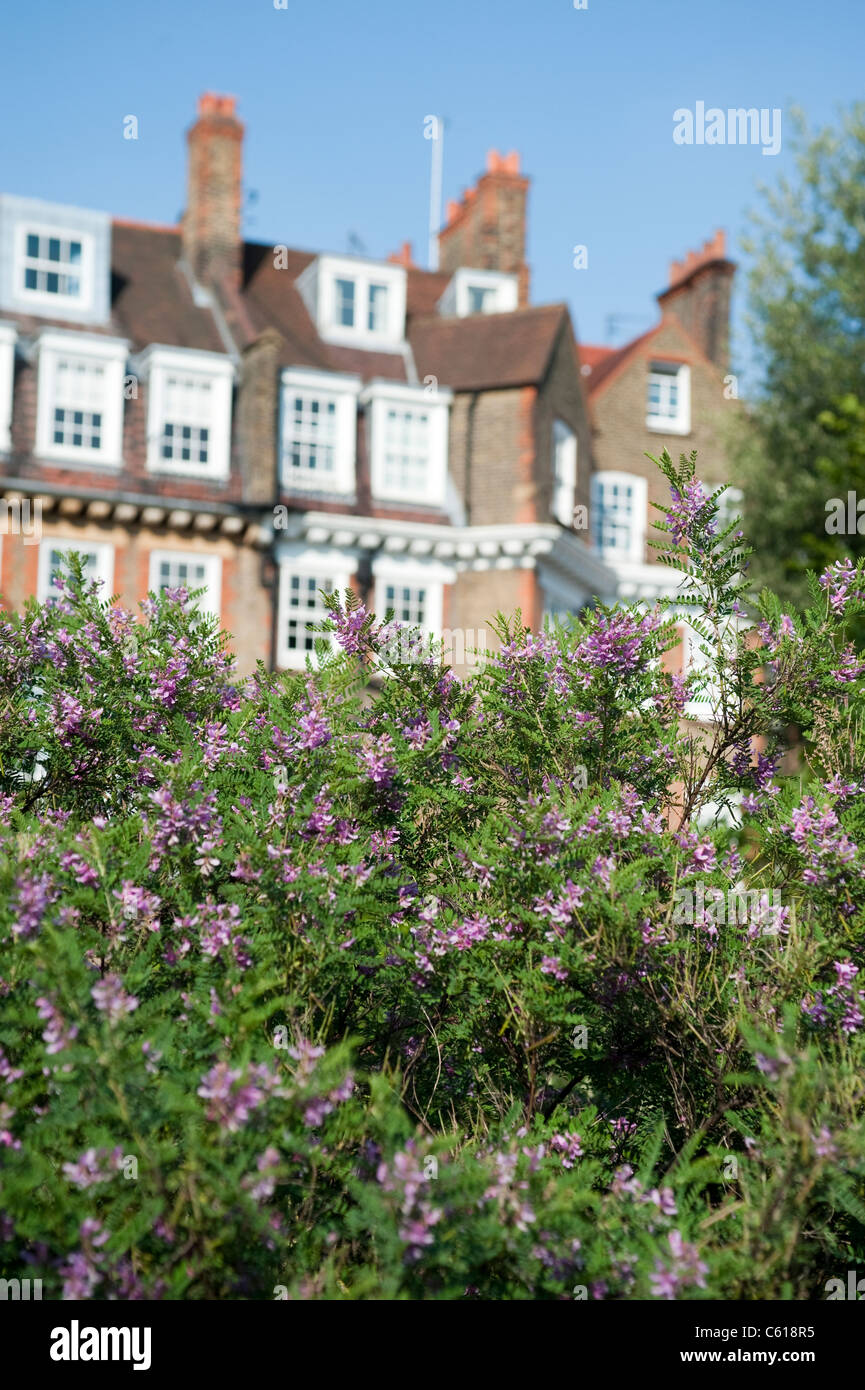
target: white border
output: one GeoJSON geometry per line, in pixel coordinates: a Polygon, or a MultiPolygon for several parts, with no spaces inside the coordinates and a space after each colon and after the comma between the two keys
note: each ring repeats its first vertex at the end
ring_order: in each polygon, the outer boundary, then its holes
{"type": "Polygon", "coordinates": [[[552,467],[553,471],[552,514],[561,524],[569,527],[573,525],[578,463],[578,444],[576,432],[563,420],[556,416],[552,424],[552,467]],[[559,454],[559,443],[556,437],[556,426],[561,426],[568,434],[561,440],[564,481],[557,480],[556,464],[559,454]]]}

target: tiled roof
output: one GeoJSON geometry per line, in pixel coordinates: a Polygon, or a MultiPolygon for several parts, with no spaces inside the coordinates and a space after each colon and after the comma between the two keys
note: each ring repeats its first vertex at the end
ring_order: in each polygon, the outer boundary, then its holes
{"type": "Polygon", "coordinates": [[[608,346],[590,345],[580,342],[578,352],[581,366],[588,367],[590,371],[607,358],[615,353],[617,349],[608,346]]]}
{"type": "Polygon", "coordinates": [[[190,283],[178,266],[180,255],[180,230],[114,222],[112,230],[112,317],[115,333],[131,340],[135,350],[156,343],[222,352],[225,348],[210,310],[195,305],[190,283]]]}
{"type": "MultiPolygon", "coordinates": [[[[563,304],[521,309],[503,314],[444,319],[434,310],[450,279],[450,273],[407,270],[407,333],[410,352],[380,352],[323,343],[295,283],[298,277],[315,258],[315,252],[283,250],[284,267],[275,268],[273,246],[248,243],[244,246],[242,290],[221,289],[222,317],[241,351],[268,328],[276,329],[282,341],[280,366],[295,365],[404,381],[410,379],[412,354],[419,379],[433,374],[442,385],[458,390],[485,390],[535,384],[543,379],[568,310],[563,304]]],[[[158,343],[225,353],[226,343],[211,308],[195,303],[191,284],[181,265],[180,229],[114,221],[112,236],[112,313],[109,325],[87,331],[100,331],[129,339],[134,351],[158,343]]],[[[45,318],[24,321],[14,315],[28,332],[50,324],[45,318]]]]}
{"type": "Polygon", "coordinates": [[[580,344],[578,348],[578,357],[581,367],[589,367],[589,372],[581,372],[590,397],[595,394],[604,382],[631,358],[642,343],[659,331],[658,325],[619,348],[614,349],[580,344]]]}
{"type": "Polygon", "coordinates": [[[434,375],[441,384],[459,390],[488,390],[539,383],[545,376],[559,332],[569,313],[564,304],[517,310],[508,313],[455,318],[430,316],[416,320],[409,326],[409,336],[419,376],[434,375]]]}

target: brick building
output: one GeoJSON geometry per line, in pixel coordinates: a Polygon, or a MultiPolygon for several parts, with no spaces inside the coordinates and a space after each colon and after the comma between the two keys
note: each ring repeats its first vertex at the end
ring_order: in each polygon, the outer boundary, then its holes
{"type": "MultiPolygon", "coordinates": [[[[78,550],[109,592],[134,609],[149,589],[203,586],[202,605],[219,614],[245,671],[259,658],[272,668],[303,666],[323,611],[319,590],[352,586],[373,607],[440,635],[457,666],[473,645],[491,644],[487,624],[494,612],[521,609],[528,626],[539,629],[546,613],[572,611],[634,585],[622,565],[646,564],[633,542],[626,561],[609,541],[634,499],[606,491],[605,474],[627,474],[638,488],[644,439],[660,443],[644,419],[646,383],[662,360],[669,375],[689,370],[695,423],[716,394],[730,266],[721,253],[680,268],[662,297],[662,322],[653,333],[622,350],[578,349],[566,305],[531,306],[526,247],[527,183],[516,155],[489,154],[486,171],[449,209],[440,236],[440,270],[417,268],[408,245],[385,261],[246,242],[241,229],[243,130],[232,98],[207,94],[189,133],[186,212],[176,228],[126,222],[103,213],[0,194],[0,489],[7,500],[0,558],[0,593],[10,607],[46,595],[67,551],[78,550]],[[593,531],[573,522],[578,508],[605,518],[593,531]]],[[[671,393],[665,376],[662,399],[670,413],[671,393]]]]}
{"type": "MultiPolygon", "coordinates": [[[[591,525],[596,552],[616,573],[618,594],[624,599],[672,598],[682,579],[677,572],[657,563],[648,539],[659,539],[651,524],[661,516],[653,505],[668,501],[667,482],[646,454],[657,457],[665,446],[676,461],[681,453],[698,452],[698,477],[712,488],[728,481],[724,445],[723,416],[737,392],[728,368],[730,301],[735,265],[726,257],[724,232],[719,230],[702,248],[671,264],[668,286],[657,296],[662,316],[653,328],[618,349],[581,344],[578,349],[582,376],[587,385],[592,423],[594,468],[591,479],[591,525]]],[[[681,610],[680,642],[667,656],[667,665],[674,670],[694,669],[704,664],[700,639],[688,622],[688,610],[681,610]]],[[[685,712],[697,721],[706,719],[706,704],[690,701],[685,712]]],[[[722,509],[735,508],[737,491],[731,488],[722,498],[722,509]]]]}
{"type": "Polygon", "coordinates": [[[725,255],[725,234],[719,230],[702,248],[671,264],[668,286],[657,296],[662,316],[654,327],[620,348],[579,345],[578,354],[588,393],[593,427],[592,534],[598,552],[617,574],[619,593],[624,597],[670,592],[671,571],[655,563],[646,541],[653,536],[651,525],[659,516],[651,504],[666,501],[666,482],[645,454],[659,455],[664,446],[677,461],[679,454],[698,450],[698,476],[713,487],[727,482],[722,423],[731,395],[728,361],[731,285],[736,266],[725,255]]]}

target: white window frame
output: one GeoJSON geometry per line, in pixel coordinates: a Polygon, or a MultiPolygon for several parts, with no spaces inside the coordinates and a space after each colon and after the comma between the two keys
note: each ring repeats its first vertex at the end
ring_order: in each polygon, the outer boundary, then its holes
{"type": "Polygon", "coordinates": [[[283,371],[281,382],[279,448],[280,490],[285,493],[338,495],[346,498],[354,496],[356,485],[357,403],[362,384],[360,376],[288,368],[283,371]],[[292,397],[293,393],[335,403],[334,470],[331,474],[294,469],[289,461],[289,445],[292,439],[291,422],[293,412],[292,397]]]}
{"type": "Polygon", "coordinates": [[[123,439],[123,384],[128,354],[128,344],[124,341],[88,334],[49,329],[40,333],[37,343],[38,363],[36,453],[45,460],[60,460],[89,467],[94,465],[117,469],[122,465],[123,439]],[[55,402],[58,363],[67,358],[81,359],[102,367],[105,398],[100,413],[103,417],[101,428],[102,446],[98,449],[55,443],[53,439],[55,402]]]}
{"type": "MultiPolygon", "coordinates": [[[[15,249],[15,292],[24,302],[43,309],[50,308],[53,316],[62,319],[64,307],[71,306],[80,311],[88,311],[93,305],[94,271],[94,245],[92,235],[74,228],[53,226],[24,218],[16,228],[15,249]],[[27,253],[27,238],[31,235],[64,241],[75,241],[81,243],[81,261],[77,271],[81,290],[75,295],[54,293],[25,287],[25,270],[32,259],[27,253]]],[[[39,257],[39,268],[46,269],[55,264],[39,257]]],[[[72,264],[57,262],[57,266],[72,264]]],[[[69,271],[58,270],[61,274],[69,271]]]]}
{"type": "Polygon", "coordinates": [[[647,403],[646,408],[646,427],[654,432],[687,435],[691,428],[690,369],[687,364],[661,359],[650,361],[646,382],[647,403]],[[648,394],[653,377],[667,381],[675,377],[677,385],[677,406],[675,414],[657,415],[649,412],[648,394]]]}
{"type": "Polygon", "coordinates": [[[590,516],[593,544],[596,551],[606,563],[614,565],[619,562],[642,563],[644,559],[647,526],[648,494],[647,480],[637,475],[615,470],[600,470],[592,475],[590,516]],[[620,547],[604,545],[602,539],[603,532],[599,533],[597,512],[601,504],[601,494],[609,486],[632,487],[632,513],[634,521],[630,528],[629,545],[620,547]]]}
{"type": "Polygon", "coordinates": [[[92,577],[103,580],[103,586],[99,593],[100,600],[112,597],[114,573],[114,547],[108,542],[95,542],[82,538],[77,540],[54,536],[43,537],[40,542],[37,584],[37,600],[42,603],[58,594],[52,583],[51,551],[67,553],[93,552],[96,558],[95,570],[92,577]]]}
{"type": "MultiPolygon", "coordinates": [[[[307,656],[314,657],[314,650],[292,649],[288,647],[288,624],[291,613],[289,604],[291,578],[322,580],[330,577],[336,591],[343,595],[350,585],[357,566],[357,559],[350,554],[339,549],[298,545],[287,545],[279,548],[277,558],[279,567],[276,654],[277,665],[284,669],[305,669],[307,656]]],[[[326,635],[317,633],[313,638],[313,642],[326,635]]]]}
{"type": "MultiPolygon", "coordinates": [[[[158,594],[161,590],[159,583],[159,568],[162,563],[180,563],[202,565],[206,572],[204,582],[207,590],[198,600],[195,606],[199,611],[221,618],[221,594],[222,560],[220,556],[192,550],[187,551],[173,548],[160,548],[151,551],[149,557],[148,591],[158,594]]],[[[193,583],[184,585],[190,592],[201,585],[193,583]]]]}
{"type": "Polygon", "coordinates": [[[233,386],[235,373],[230,359],[220,353],[171,347],[159,344],[150,346],[137,360],[138,373],[147,384],[148,397],[147,416],[147,471],[154,474],[190,477],[218,481],[227,481],[230,472],[233,386]],[[208,430],[208,459],[205,464],[196,460],[168,459],[162,457],[163,428],[167,422],[165,418],[168,381],[173,375],[209,383],[211,408],[208,430]]]}
{"type": "Polygon", "coordinates": [[[297,279],[297,286],[323,340],[329,343],[375,350],[400,350],[405,341],[406,291],[407,280],[405,267],[353,257],[326,256],[319,256],[297,279]],[[337,283],[340,279],[354,282],[354,323],[350,326],[337,322],[337,283]],[[374,329],[369,326],[371,307],[370,289],[374,286],[383,286],[387,291],[382,328],[374,329]]]}
{"type": "Polygon", "coordinates": [[[555,519],[568,528],[573,525],[576,490],[578,446],[576,432],[564,421],[555,417],[552,427],[552,457],[553,479],[552,510],[555,519]]]}
{"type": "MultiPolygon", "coordinates": [[[[398,609],[398,603],[389,605],[386,598],[386,589],[390,586],[424,590],[424,622],[418,626],[431,637],[440,639],[443,629],[444,586],[453,582],[456,576],[453,569],[436,560],[421,561],[411,556],[379,555],[373,560],[374,594],[374,609],[378,622],[383,621],[389,606],[398,609]]],[[[402,623],[399,613],[395,612],[395,621],[402,623]]],[[[416,624],[403,624],[409,628],[416,624]]]]}
{"type": "MultiPolygon", "coordinates": [[[[485,315],[515,311],[518,307],[518,278],[515,274],[469,267],[461,267],[456,269],[438,304],[438,312],[444,316],[468,317],[473,315],[470,302],[470,290],[477,289],[492,292],[492,302],[480,312],[485,315]]],[[[474,316],[480,316],[476,310],[474,316]]]]}
{"type": "Polygon", "coordinates": [[[17,334],[15,327],[4,323],[0,323],[0,452],[7,452],[11,450],[11,428],[13,405],[15,353],[17,334]]]}
{"type": "Polygon", "coordinates": [[[367,436],[372,496],[377,501],[406,503],[414,506],[443,508],[447,504],[449,409],[453,392],[440,386],[434,391],[379,379],[370,383],[361,395],[360,401],[367,409],[367,436]],[[424,486],[420,491],[386,482],[386,449],[388,412],[393,409],[424,413],[428,420],[429,454],[424,486]]]}

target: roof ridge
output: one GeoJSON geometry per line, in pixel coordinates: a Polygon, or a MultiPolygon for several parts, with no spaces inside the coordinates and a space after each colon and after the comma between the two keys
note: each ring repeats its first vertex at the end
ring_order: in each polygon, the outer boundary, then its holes
{"type": "Polygon", "coordinates": [[[179,236],[182,229],[180,224],[165,224],[146,222],[141,220],[112,216],[111,220],[113,225],[122,226],[137,229],[171,233],[179,236]]]}

